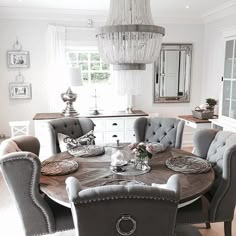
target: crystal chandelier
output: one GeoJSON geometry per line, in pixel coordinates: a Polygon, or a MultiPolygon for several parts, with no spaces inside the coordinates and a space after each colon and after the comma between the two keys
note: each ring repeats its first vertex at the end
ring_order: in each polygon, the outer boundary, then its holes
{"type": "Polygon", "coordinates": [[[150,0],[110,0],[110,9],[106,25],[98,29],[98,33],[96,35],[98,43],[98,47],[100,55],[105,62],[114,65],[114,70],[145,70],[147,64],[152,63],[158,59],[159,54],[163,37],[165,33],[165,29],[163,27],[154,25],[151,13],[150,4],[150,0]]]}

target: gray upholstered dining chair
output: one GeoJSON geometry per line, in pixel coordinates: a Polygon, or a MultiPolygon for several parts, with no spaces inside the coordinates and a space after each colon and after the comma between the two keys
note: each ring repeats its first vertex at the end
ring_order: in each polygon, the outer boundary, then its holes
{"type": "Polygon", "coordinates": [[[143,235],[154,236],[170,236],[174,235],[176,215],[179,197],[179,179],[178,175],[174,175],[169,178],[165,189],[155,187],[139,185],[111,185],[95,187],[82,190],[79,182],[76,178],[72,177],[67,178],[66,183],[69,198],[71,205],[72,213],[75,227],[76,235],[83,236],[89,236],[100,235],[105,236],[126,235],[145,236],[143,235]]]}
{"type": "Polygon", "coordinates": [[[175,148],[181,148],[184,125],[184,121],[174,118],[169,118],[153,117],[151,118],[141,117],[137,119],[136,120],[134,124],[134,133],[135,131],[136,142],[158,142],[166,146],[169,146],[175,148]]]}
{"type": "Polygon", "coordinates": [[[92,120],[88,118],[80,118],[64,117],[66,118],[61,118],[52,120],[48,122],[49,132],[50,135],[51,153],[54,154],[60,153],[61,151],[58,139],[58,133],[61,133],[70,136],[70,137],[75,139],[80,137],[92,130],[94,130],[94,126],[95,126],[92,120]]]}
{"type": "Polygon", "coordinates": [[[41,163],[38,157],[40,146],[38,139],[32,136],[19,136],[8,139],[1,143],[0,148],[0,168],[3,176],[13,199],[17,207],[23,227],[26,236],[47,234],[74,228],[73,224],[72,215],[70,209],[64,207],[56,203],[45,196],[40,194],[39,186],[39,182],[41,167],[41,163]]]}
{"type": "Polygon", "coordinates": [[[208,229],[210,227],[210,223],[219,222],[224,222],[224,228],[225,236],[232,236],[232,230],[231,226],[234,215],[234,212],[236,201],[236,133],[211,129],[197,131],[194,136],[194,154],[211,162],[215,173],[215,180],[213,185],[206,194],[194,203],[180,209],[179,210],[177,216],[177,222],[181,224],[189,224],[206,223],[208,229]]]}

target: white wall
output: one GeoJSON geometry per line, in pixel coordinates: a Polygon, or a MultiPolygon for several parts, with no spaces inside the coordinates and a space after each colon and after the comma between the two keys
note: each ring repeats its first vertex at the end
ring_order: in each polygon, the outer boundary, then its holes
{"type": "Polygon", "coordinates": [[[8,125],[8,121],[25,120],[31,120],[36,112],[48,112],[46,88],[47,87],[46,72],[46,63],[45,36],[45,32],[47,25],[45,22],[35,21],[13,20],[0,20],[0,30],[1,34],[0,41],[0,84],[1,104],[0,127],[0,133],[9,134],[10,130],[8,125]],[[9,83],[15,81],[15,77],[18,73],[19,69],[9,69],[7,66],[7,50],[11,50],[17,36],[23,47],[22,49],[30,51],[30,68],[21,70],[26,82],[30,82],[32,85],[32,99],[26,100],[9,100],[9,83]]]}
{"type": "Polygon", "coordinates": [[[191,110],[195,107],[200,104],[201,85],[202,77],[202,69],[203,47],[203,33],[204,27],[200,24],[185,24],[187,25],[179,24],[167,24],[163,26],[166,28],[167,35],[164,38],[163,42],[168,43],[193,43],[193,51],[191,81],[191,86],[190,103],[168,104],[157,104],[153,103],[153,70],[152,65],[149,65],[146,72],[146,75],[144,79],[145,83],[143,87],[143,95],[135,97],[135,107],[146,111],[147,112],[158,113],[162,116],[176,117],[179,115],[187,114],[191,114],[191,110]]]}
{"type": "MultiPolygon", "coordinates": [[[[0,30],[1,34],[0,41],[0,84],[1,104],[0,127],[0,133],[10,134],[10,129],[7,121],[24,120],[31,120],[36,113],[43,112],[49,112],[47,100],[47,75],[46,54],[45,35],[49,21],[45,20],[34,20],[0,19],[0,30]],[[6,61],[6,52],[11,49],[17,36],[24,50],[30,50],[30,59],[31,63],[30,68],[21,70],[24,76],[26,81],[32,83],[32,99],[28,100],[10,100],[8,88],[10,82],[14,81],[17,74],[18,70],[7,68],[6,61]]],[[[143,95],[134,98],[134,104],[135,108],[143,110],[147,112],[159,113],[160,116],[171,116],[176,117],[181,114],[190,114],[193,107],[199,104],[201,81],[201,72],[202,74],[201,60],[203,56],[203,25],[197,24],[164,24],[167,33],[163,42],[184,43],[193,43],[193,51],[191,97],[191,102],[184,104],[153,104],[153,76],[152,65],[148,65],[144,78],[143,95]]],[[[62,22],[50,21],[50,23],[56,23],[61,24],[62,22]]],[[[33,129],[33,122],[31,122],[31,133],[33,129]]],[[[71,22],[63,22],[69,26],[71,22]]]]}

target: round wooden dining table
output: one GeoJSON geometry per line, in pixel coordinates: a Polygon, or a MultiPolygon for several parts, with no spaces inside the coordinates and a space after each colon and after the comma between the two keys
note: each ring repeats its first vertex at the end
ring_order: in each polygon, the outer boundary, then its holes
{"type": "MultiPolygon", "coordinates": [[[[190,203],[192,201],[198,198],[206,192],[212,186],[214,179],[214,173],[213,169],[205,173],[185,174],[174,171],[166,167],[166,161],[168,158],[182,156],[193,156],[193,154],[179,149],[170,149],[170,148],[163,152],[155,155],[148,161],[151,169],[148,173],[134,176],[126,176],[115,174],[110,170],[111,156],[111,147],[105,147],[105,154],[94,157],[74,157],[67,152],[63,152],[55,155],[46,160],[46,163],[63,160],[74,160],[78,163],[79,167],[74,173],[58,176],[60,175],[41,175],[40,180],[40,189],[49,197],[55,201],[65,206],[70,207],[66,189],[65,180],[70,176],[77,178],[80,182],[83,188],[95,187],[108,184],[113,181],[121,179],[128,180],[135,180],[135,182],[141,182],[151,186],[152,183],[161,184],[165,184],[170,176],[176,174],[180,174],[180,204],[190,203]]],[[[127,145],[124,149],[127,153],[127,145]]]]}

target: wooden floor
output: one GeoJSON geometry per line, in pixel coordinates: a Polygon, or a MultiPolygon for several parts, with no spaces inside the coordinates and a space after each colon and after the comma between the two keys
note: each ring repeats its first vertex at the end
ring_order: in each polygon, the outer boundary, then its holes
{"type": "MultiPolygon", "coordinates": [[[[12,200],[7,188],[1,175],[0,173],[0,235],[7,236],[23,236],[22,228],[16,208],[12,200]]],[[[198,235],[207,236],[224,236],[223,225],[223,223],[214,223],[216,224],[212,224],[212,228],[208,230],[204,228],[204,225],[198,225],[197,228],[201,234],[198,235]]],[[[56,234],[52,234],[55,236],[75,236],[74,231],[69,231],[67,232],[60,233],[56,234]]],[[[232,232],[233,230],[232,236],[236,236],[236,215],[235,213],[232,232]]],[[[191,151],[191,148],[187,148],[189,149],[184,149],[190,151],[191,151]]],[[[193,236],[190,233],[189,236],[193,236]]]]}

